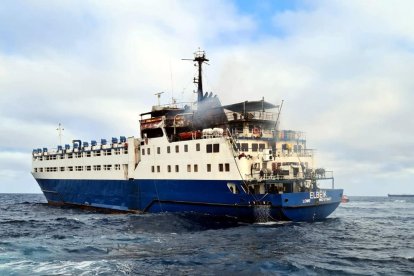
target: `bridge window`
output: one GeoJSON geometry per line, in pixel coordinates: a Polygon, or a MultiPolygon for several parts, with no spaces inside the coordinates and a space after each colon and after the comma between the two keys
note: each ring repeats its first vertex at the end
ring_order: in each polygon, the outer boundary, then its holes
{"type": "Polygon", "coordinates": [[[188,152],[188,145],[186,145],[188,144],[184,145],[184,152],[188,152]]]}
{"type": "Polygon", "coordinates": [[[262,152],[265,148],[265,144],[261,143],[260,145],[259,143],[259,151],[262,152]]]}
{"type": "Polygon", "coordinates": [[[167,153],[170,153],[170,146],[167,146],[167,153]]]}
{"type": "Polygon", "coordinates": [[[187,166],[187,172],[191,172],[191,166],[189,163],[187,166]]]}
{"type": "Polygon", "coordinates": [[[198,172],[198,165],[196,164],[194,164],[194,172],[198,172]]]}
{"type": "Polygon", "coordinates": [[[160,170],[160,166],[157,166],[157,171],[159,174],[160,170]]]}
{"type": "Polygon", "coordinates": [[[223,172],[223,165],[221,162],[219,165],[219,171],[222,172],[223,172]]]}
{"type": "Polygon", "coordinates": [[[179,172],[179,165],[175,165],[175,172],[179,172]]]}
{"type": "Polygon", "coordinates": [[[228,172],[230,171],[230,164],[229,163],[225,163],[225,171],[228,172]]]}
{"type": "Polygon", "coordinates": [[[145,149],[142,149],[142,155],[145,155],[145,149]]]}
{"type": "Polygon", "coordinates": [[[221,145],[217,144],[207,144],[206,147],[206,152],[209,153],[215,152],[219,152],[219,146],[221,145]]]}
{"type": "Polygon", "coordinates": [[[179,153],[179,145],[176,145],[175,148],[175,152],[178,153],[179,153]]]}
{"type": "Polygon", "coordinates": [[[86,166],[86,170],[89,171],[91,171],[91,166],[86,166]]]}
{"type": "Polygon", "coordinates": [[[157,147],[157,154],[160,154],[160,147],[157,147]]]}
{"type": "Polygon", "coordinates": [[[198,142],[196,145],[196,151],[200,151],[200,145],[198,142]]]}
{"type": "Polygon", "coordinates": [[[219,146],[221,145],[217,144],[213,144],[213,152],[219,152],[219,146]]]}
{"type": "Polygon", "coordinates": [[[150,148],[147,148],[147,155],[150,155],[150,148]]]}
{"type": "Polygon", "coordinates": [[[258,144],[256,143],[252,143],[252,152],[257,152],[258,150],[258,144]]]}
{"type": "Polygon", "coordinates": [[[206,147],[206,152],[208,153],[212,153],[213,150],[212,145],[213,144],[207,144],[206,147]]]}
{"type": "Polygon", "coordinates": [[[167,170],[170,174],[171,170],[171,165],[168,165],[167,168],[167,170]]]}
{"type": "Polygon", "coordinates": [[[241,143],[241,149],[239,150],[244,151],[248,151],[248,143],[241,143]]]}
{"type": "Polygon", "coordinates": [[[211,172],[211,164],[207,164],[207,172],[211,172]]]}
{"type": "Polygon", "coordinates": [[[151,166],[151,172],[154,173],[155,171],[155,166],[151,166]]]}

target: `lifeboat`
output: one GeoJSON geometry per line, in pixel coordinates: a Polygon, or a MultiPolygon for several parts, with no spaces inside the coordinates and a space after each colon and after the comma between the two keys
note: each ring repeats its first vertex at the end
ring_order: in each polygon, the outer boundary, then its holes
{"type": "Polygon", "coordinates": [[[191,131],[187,132],[182,132],[178,134],[180,140],[186,140],[197,139],[201,138],[201,131],[191,131]]]}

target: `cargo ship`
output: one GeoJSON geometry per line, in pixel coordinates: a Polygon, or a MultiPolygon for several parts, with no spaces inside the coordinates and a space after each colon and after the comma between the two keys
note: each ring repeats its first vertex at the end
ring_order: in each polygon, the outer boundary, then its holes
{"type": "Polygon", "coordinates": [[[325,219],[339,206],[344,190],[334,188],[333,172],[315,166],[313,150],[307,148],[304,132],[289,130],[279,130],[279,120],[283,103],[276,105],[262,99],[255,101],[244,101],[223,106],[217,96],[203,91],[202,66],[207,60],[204,50],[194,52],[192,60],[196,66],[198,75],[194,79],[197,89],[197,101],[190,104],[173,103],[153,106],[149,112],[140,114],[140,132],[138,137],[128,137],[122,136],[90,141],[73,140],[71,144],[59,145],[54,149],[43,147],[34,149],[32,155],[32,174],[50,205],[64,205],[121,212],[146,213],[171,212],[186,212],[231,218],[246,222],[287,220],[294,221],[315,221],[325,219]],[[321,188],[320,181],[328,181],[329,188],[321,188]]]}
{"type": "Polygon", "coordinates": [[[409,197],[414,198],[414,194],[388,194],[388,197],[393,197],[391,198],[400,197],[409,197]]]}

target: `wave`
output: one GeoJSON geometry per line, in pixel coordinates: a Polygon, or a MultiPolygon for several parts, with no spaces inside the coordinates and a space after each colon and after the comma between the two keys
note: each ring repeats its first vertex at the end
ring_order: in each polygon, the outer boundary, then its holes
{"type": "Polygon", "coordinates": [[[6,275],[85,275],[112,274],[115,270],[116,266],[107,262],[109,261],[103,260],[91,261],[87,260],[81,261],[53,261],[37,262],[29,261],[23,260],[25,261],[15,261],[3,264],[0,263],[0,271],[6,275]]]}
{"type": "Polygon", "coordinates": [[[414,204],[396,203],[381,198],[368,203],[356,200],[346,208],[340,208],[328,219],[314,223],[277,222],[241,223],[232,219],[192,213],[128,214],[107,214],[77,209],[55,207],[40,203],[32,203],[31,198],[19,197],[14,202],[0,205],[0,275],[35,275],[156,274],[273,274],[280,275],[373,274],[394,275],[411,273],[414,262],[414,252],[412,248],[414,237],[411,230],[414,226],[414,204]]]}
{"type": "Polygon", "coordinates": [[[130,232],[144,232],[149,231],[157,233],[175,233],[194,232],[218,229],[224,229],[242,226],[243,224],[232,218],[226,218],[213,216],[205,214],[200,214],[190,212],[186,213],[163,213],[155,214],[133,215],[129,215],[128,219],[125,226],[130,232]]]}
{"type": "Polygon", "coordinates": [[[405,203],[408,201],[404,200],[395,200],[392,202],[399,203],[405,203]]]}
{"type": "Polygon", "coordinates": [[[63,250],[69,253],[82,254],[92,255],[97,254],[99,255],[108,253],[108,250],[97,247],[91,246],[85,246],[87,247],[71,248],[64,248],[63,250]]]}

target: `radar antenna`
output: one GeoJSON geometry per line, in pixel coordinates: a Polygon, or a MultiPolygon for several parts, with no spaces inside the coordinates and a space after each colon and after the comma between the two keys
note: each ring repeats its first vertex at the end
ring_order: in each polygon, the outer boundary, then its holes
{"type": "Polygon", "coordinates": [[[206,52],[199,49],[198,49],[199,50],[194,53],[194,59],[181,59],[184,60],[191,60],[197,63],[198,67],[198,78],[194,78],[194,83],[196,83],[198,84],[197,91],[198,96],[197,101],[198,103],[202,101],[203,99],[203,92],[202,73],[202,64],[204,63],[209,64],[206,62],[210,61],[206,58],[205,53],[206,52]]]}
{"type": "Polygon", "coordinates": [[[164,92],[161,92],[153,94],[156,95],[158,100],[158,106],[160,106],[160,100],[161,94],[165,93],[164,92]]]}

